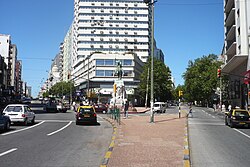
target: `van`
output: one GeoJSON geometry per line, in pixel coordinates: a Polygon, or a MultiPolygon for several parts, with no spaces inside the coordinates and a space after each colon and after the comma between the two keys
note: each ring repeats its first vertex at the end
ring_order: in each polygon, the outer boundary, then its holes
{"type": "Polygon", "coordinates": [[[159,113],[165,113],[166,112],[167,104],[164,102],[155,102],[153,107],[153,111],[159,113]]]}

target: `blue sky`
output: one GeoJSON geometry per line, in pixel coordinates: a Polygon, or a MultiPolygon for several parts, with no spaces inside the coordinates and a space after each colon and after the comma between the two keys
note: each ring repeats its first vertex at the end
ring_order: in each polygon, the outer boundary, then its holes
{"type": "MultiPolygon", "coordinates": [[[[12,43],[17,45],[18,51],[18,59],[23,61],[23,80],[27,82],[29,86],[32,86],[32,95],[35,96],[37,95],[42,83],[47,77],[52,60],[59,51],[59,46],[67,32],[73,19],[73,12],[74,0],[0,0],[0,34],[7,34],[11,35],[12,43]]],[[[159,0],[155,5],[155,37],[158,48],[162,49],[165,55],[165,62],[170,68],[177,85],[184,83],[182,76],[187,67],[188,61],[207,55],[211,53],[219,55],[222,49],[224,36],[223,19],[223,0],[159,0]]]]}

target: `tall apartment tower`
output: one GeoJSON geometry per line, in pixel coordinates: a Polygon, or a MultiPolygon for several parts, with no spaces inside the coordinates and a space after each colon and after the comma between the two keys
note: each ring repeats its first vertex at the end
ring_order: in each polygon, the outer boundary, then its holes
{"type": "Polygon", "coordinates": [[[70,28],[73,35],[72,54],[72,73],[70,73],[78,89],[91,89],[97,91],[109,92],[111,92],[115,77],[116,61],[121,61],[124,68],[124,80],[128,87],[134,88],[138,85],[139,75],[142,71],[143,62],[148,60],[150,49],[150,32],[149,14],[150,10],[143,0],[74,0],[74,19],[71,28],[70,28]]]}
{"type": "MultiPolygon", "coordinates": [[[[146,62],[148,57],[149,43],[149,31],[148,6],[141,0],[75,0],[74,9],[74,24],[76,40],[77,53],[78,57],[82,57],[86,58],[91,52],[96,51],[107,53],[114,53],[123,54],[126,52],[132,52],[136,53],[139,58],[144,62],[146,62]]],[[[77,62],[77,56],[73,59],[77,62]]]]}
{"type": "Polygon", "coordinates": [[[228,75],[229,81],[227,95],[225,95],[232,105],[237,106],[245,107],[247,105],[246,102],[248,98],[247,96],[248,92],[246,83],[248,83],[247,78],[244,79],[244,75],[249,75],[250,65],[249,53],[250,35],[250,0],[224,0],[224,24],[225,36],[224,47],[223,51],[224,61],[225,64],[222,69],[222,73],[228,75]]]}

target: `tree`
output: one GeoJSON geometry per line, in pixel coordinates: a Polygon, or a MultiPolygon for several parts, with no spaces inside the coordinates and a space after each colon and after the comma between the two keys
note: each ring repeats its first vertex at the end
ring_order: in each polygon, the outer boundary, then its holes
{"type": "Polygon", "coordinates": [[[185,85],[185,91],[184,89],[185,94],[184,97],[189,101],[202,101],[202,102],[207,104],[211,101],[211,97],[214,93],[217,86],[218,79],[217,76],[217,69],[221,67],[222,62],[217,61],[217,56],[213,54],[209,54],[208,56],[204,56],[201,58],[196,59],[193,63],[193,61],[189,61],[187,70],[186,71],[183,75],[185,82],[184,87],[185,85]]]}
{"type": "Polygon", "coordinates": [[[61,97],[67,95],[68,95],[68,96],[72,94],[72,92],[76,91],[75,90],[73,82],[66,82],[62,81],[64,82],[59,82],[52,86],[49,91],[50,95],[56,96],[57,97],[61,97]]]}
{"type": "MultiPolygon", "coordinates": [[[[157,99],[157,101],[163,101],[163,102],[171,99],[172,98],[172,94],[171,92],[173,88],[172,89],[171,73],[170,69],[162,62],[160,60],[154,59],[154,99],[157,99]]],[[[143,67],[143,71],[141,75],[140,76],[139,93],[141,97],[141,98],[145,100],[146,91],[147,87],[147,82],[148,84],[148,101],[149,103],[151,89],[150,84],[151,86],[151,74],[150,76],[151,68],[151,59],[149,59],[149,60],[143,67]],[[149,74],[149,78],[148,75],[148,73],[149,74]],[[149,69],[149,73],[148,72],[149,69]]]]}

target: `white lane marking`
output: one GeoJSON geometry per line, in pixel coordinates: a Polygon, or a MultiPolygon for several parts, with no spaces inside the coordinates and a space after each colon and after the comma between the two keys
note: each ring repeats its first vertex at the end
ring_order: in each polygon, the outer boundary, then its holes
{"type": "Polygon", "coordinates": [[[61,131],[69,126],[72,122],[71,120],[68,124],[61,128],[51,133],[47,134],[47,136],[50,136],[61,131]]]}
{"type": "Polygon", "coordinates": [[[225,126],[225,124],[221,123],[199,123],[189,122],[189,125],[212,125],[221,126],[225,126]]]}
{"type": "Polygon", "coordinates": [[[237,129],[233,128],[234,130],[249,138],[250,138],[250,136],[244,133],[237,129]]]}
{"type": "Polygon", "coordinates": [[[205,113],[205,111],[203,109],[202,111],[205,113]]]}
{"type": "Polygon", "coordinates": [[[211,116],[214,118],[215,118],[215,116],[211,116]]]}
{"type": "Polygon", "coordinates": [[[39,121],[52,122],[57,122],[55,123],[59,122],[63,123],[72,121],[73,122],[75,121],[69,120],[36,120],[39,121]]]}
{"type": "Polygon", "coordinates": [[[3,136],[15,133],[26,130],[33,128],[40,125],[46,121],[43,121],[39,123],[29,127],[17,130],[9,132],[2,134],[3,136]]]}
{"type": "Polygon", "coordinates": [[[2,153],[0,153],[0,157],[12,152],[17,150],[17,148],[12,148],[14,149],[11,149],[2,153]]]}

